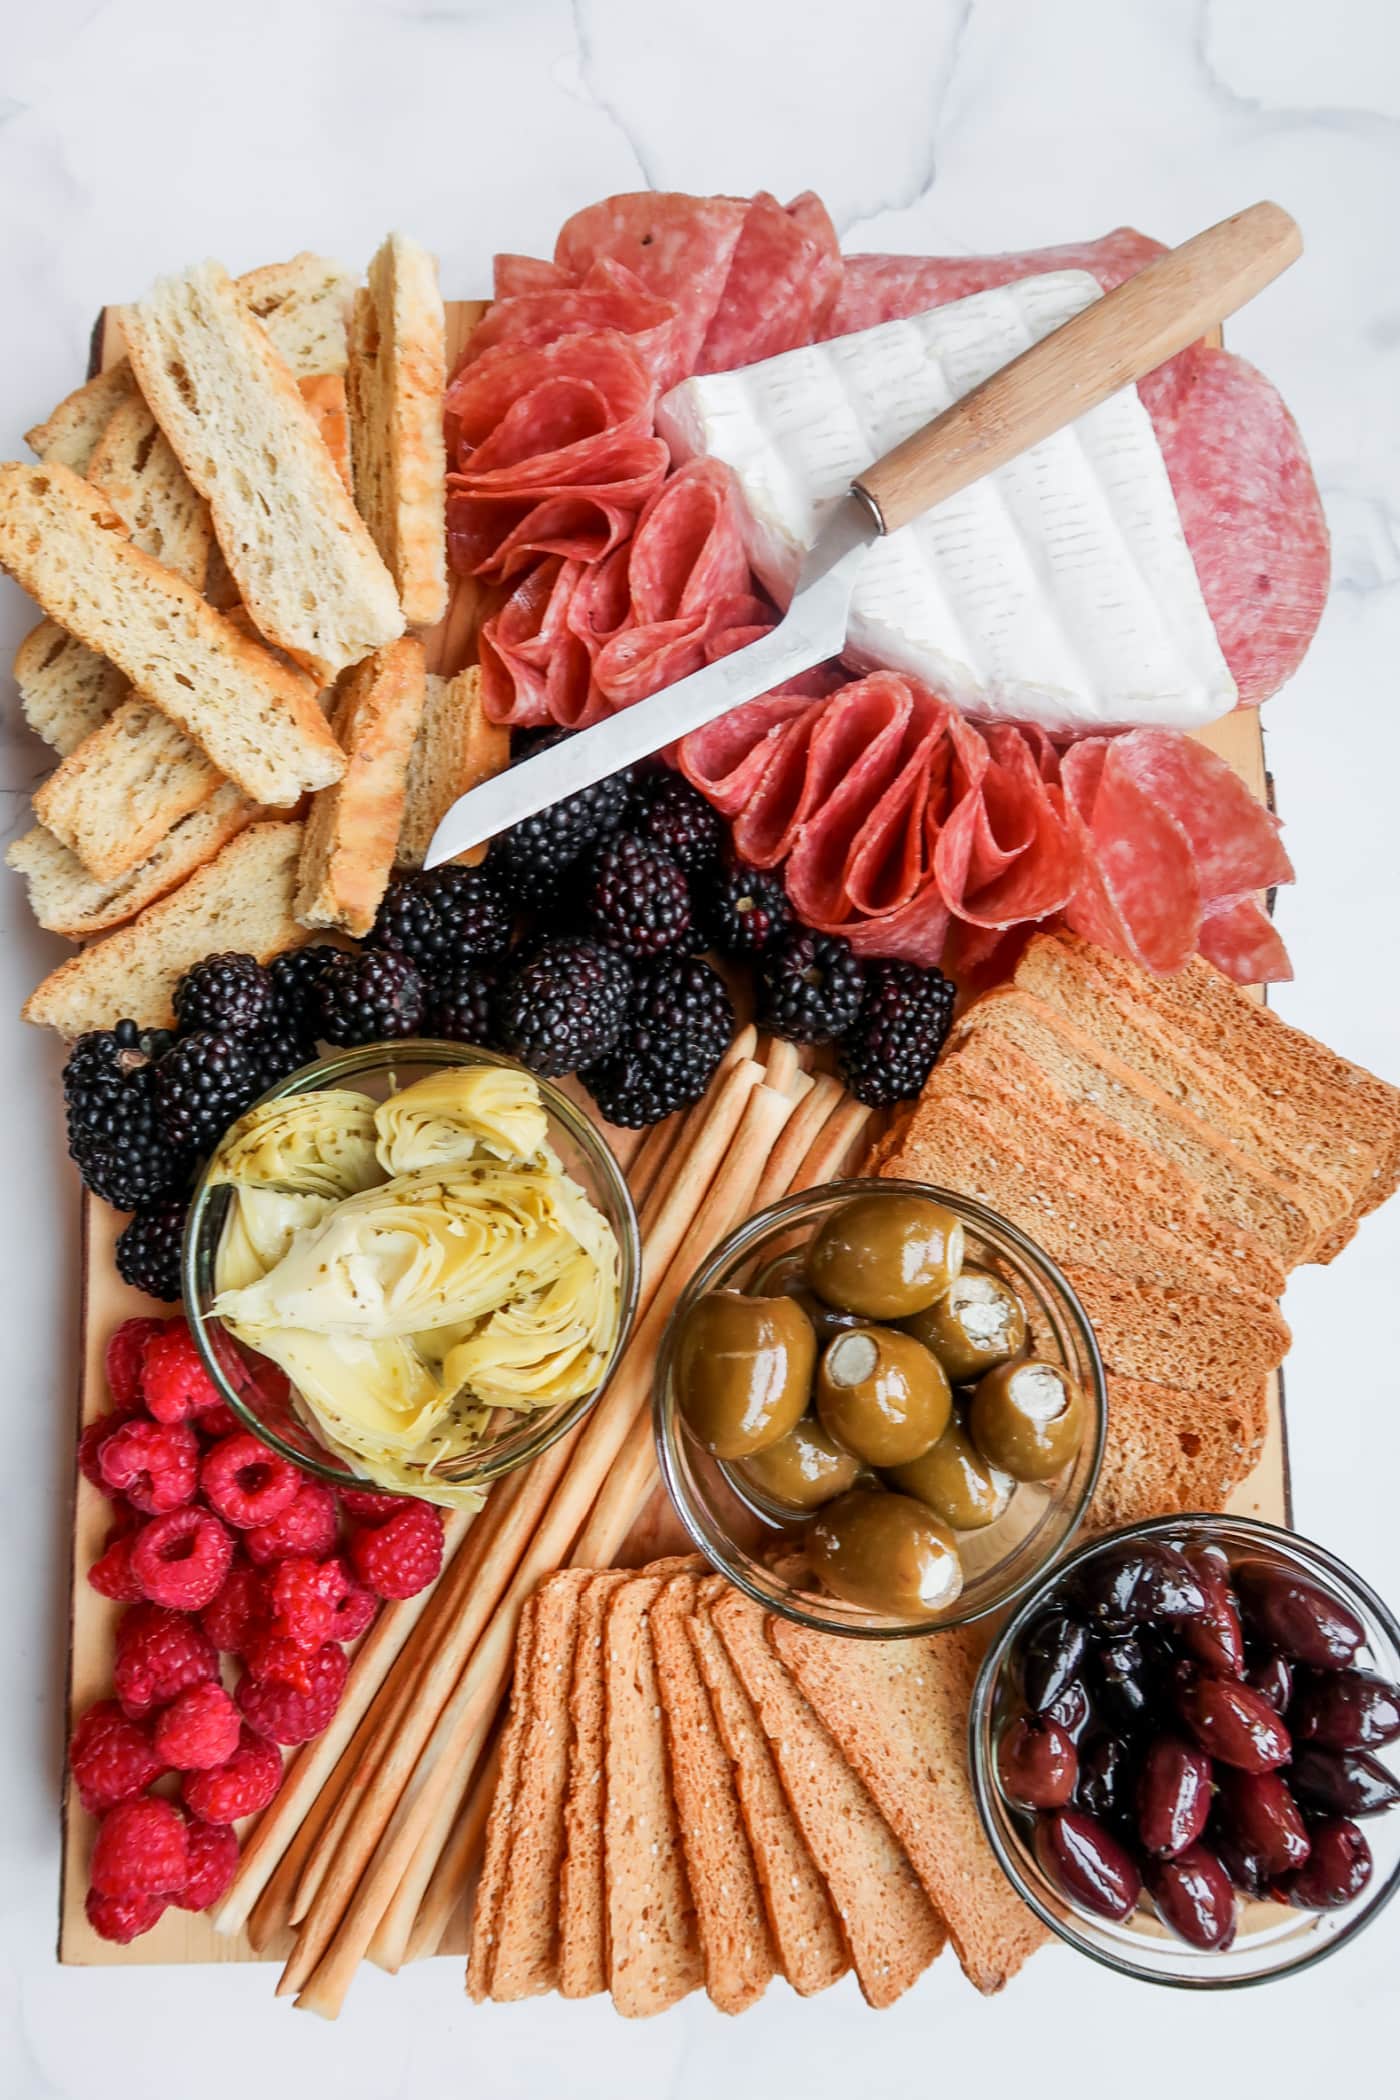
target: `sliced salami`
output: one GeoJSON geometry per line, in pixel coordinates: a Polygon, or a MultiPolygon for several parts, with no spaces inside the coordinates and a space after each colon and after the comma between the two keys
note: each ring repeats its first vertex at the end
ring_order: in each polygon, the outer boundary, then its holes
{"type": "Polygon", "coordinates": [[[1243,984],[1265,984],[1290,980],[1294,974],[1284,945],[1270,918],[1252,895],[1240,898],[1218,900],[1207,908],[1203,918],[1198,945],[1199,953],[1234,981],[1243,984]]]}
{"type": "Polygon", "coordinates": [[[554,262],[579,283],[599,259],[608,258],[630,270],[651,292],[674,303],[679,315],[672,370],[662,376],[662,386],[671,384],[694,369],[709,326],[717,311],[748,211],[746,200],[649,191],[615,196],[576,213],[563,226],[556,242],[554,262]]]}
{"type": "MultiPolygon", "coordinates": [[[[468,339],[458,370],[463,371],[489,351],[508,344],[518,350],[536,349],[567,336],[611,330],[626,337],[658,381],[674,364],[678,316],[674,303],[649,291],[634,274],[606,257],[597,262],[577,286],[569,281],[498,298],[468,339]]],[[[554,265],[541,264],[537,267],[563,279],[554,265]]],[[[522,258],[497,258],[498,263],[529,260],[522,258]]]]}
{"type": "Polygon", "coordinates": [[[592,685],[590,653],[570,627],[573,603],[584,569],[579,563],[549,557],[526,572],[505,604],[483,623],[479,637],[482,707],[491,720],[521,728],[554,724],[569,727],[587,726],[592,685]]]}
{"type": "Polygon", "coordinates": [[[734,369],[814,341],[832,310],[843,273],[836,232],[820,200],[808,192],[784,209],[770,193],[760,192],[750,201],[719,305],[709,323],[695,369],[703,373],[734,369]]]}
{"type": "Polygon", "coordinates": [[[1279,822],[1252,794],[1228,764],[1196,740],[1166,731],[1138,730],[1115,740],[1114,759],[1160,807],[1168,811],[1183,829],[1192,847],[1203,904],[1292,881],[1294,870],[1281,841],[1279,822]]]}
{"type": "Polygon", "coordinates": [[[1062,770],[1067,807],[1080,836],[1082,863],[1079,883],[1063,916],[1069,928],[1156,973],[1179,970],[1195,951],[1201,920],[1200,883],[1189,838],[1175,816],[1159,805],[1118,756],[1119,739],[1089,739],[1066,752],[1062,770]]]}
{"type": "Polygon", "coordinates": [[[787,725],[795,718],[812,712],[814,704],[810,695],[783,689],[740,706],[681,740],[678,756],[681,772],[723,814],[732,818],[754,795],[787,725]]]}
{"type": "Polygon", "coordinates": [[[1093,241],[979,257],[928,257],[864,254],[846,257],[842,283],[821,339],[827,339],[905,317],[1039,273],[1072,269],[1087,270],[1107,291],[1136,273],[1149,261],[1165,251],[1163,244],[1126,226],[1093,241]]]}
{"type": "Polygon", "coordinates": [[[493,293],[495,301],[502,301],[513,297],[571,288],[576,281],[572,274],[549,260],[511,253],[497,253],[493,263],[493,293]]]}

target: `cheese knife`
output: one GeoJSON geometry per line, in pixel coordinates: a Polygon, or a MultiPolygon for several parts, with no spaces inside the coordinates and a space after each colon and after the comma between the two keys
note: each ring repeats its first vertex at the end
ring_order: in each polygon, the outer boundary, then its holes
{"type": "Polygon", "coordinates": [[[832,508],[802,566],[789,608],[769,634],[598,723],[539,752],[458,798],[438,824],[424,860],[431,869],[568,796],[663,749],[694,730],[842,652],[853,591],[864,559],[874,542],[1001,466],[1140,379],[1237,311],[1295,261],[1303,246],[1296,221],[1274,203],[1260,202],[1216,224],[1151,263],[1014,359],[864,471],[832,508]]]}

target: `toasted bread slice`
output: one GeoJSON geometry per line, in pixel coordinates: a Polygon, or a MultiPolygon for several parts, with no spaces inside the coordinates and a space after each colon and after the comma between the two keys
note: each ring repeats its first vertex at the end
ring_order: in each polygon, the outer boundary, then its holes
{"type": "Polygon", "coordinates": [[[605,1786],[605,1710],[603,1625],[610,1598],[627,1577],[622,1571],[610,1570],[593,1574],[581,1593],[569,1695],[570,1744],[560,1885],[559,1990],[564,1997],[579,1998],[603,1993],[608,1981],[606,1911],[603,1854],[603,1829],[605,1786]]]}
{"type": "Polygon", "coordinates": [[[227,782],[205,803],[173,827],[145,862],[108,884],[92,877],[73,853],[44,826],[36,826],[8,848],[6,863],[26,878],[31,908],[40,926],[72,940],[85,940],[129,921],[206,864],[255,817],[254,806],[227,782]]]}
{"type": "Polygon", "coordinates": [[[522,1608],[516,1635],[512,1688],[508,1715],[502,1732],[498,1774],[489,1814],[483,1857],[477,1885],[466,1979],[467,1995],[481,2003],[491,1996],[498,1922],[510,1874],[515,1809],[523,1770],[523,1747],[528,1718],[529,1686],[533,1660],[536,1604],[530,1597],[522,1608]]]}
{"type": "Polygon", "coordinates": [[[263,636],[285,649],[324,683],[399,635],[404,623],[393,581],[344,487],[294,379],[224,269],[212,261],[158,283],[145,299],[122,313],[122,326],[140,387],[192,482],[209,505],[216,536],[243,601],[263,636]]]}
{"type": "Polygon", "coordinates": [[[1286,1323],[1273,1301],[1213,1291],[1177,1289],[1069,1261],[1061,1264],[1067,1280],[1080,1299],[1096,1337],[1105,1366],[1123,1377],[1142,1379],[1188,1391],[1231,1392],[1260,1382],[1285,1359],[1291,1337],[1286,1323]]]}
{"type": "Polygon", "coordinates": [[[348,323],[355,282],[353,274],[338,262],[303,251],[287,261],[262,266],[238,277],[237,288],[248,309],[261,321],[281,361],[298,378],[330,374],[343,376],[347,365],[348,323]]]}
{"type": "Polygon", "coordinates": [[[405,636],[344,675],[334,706],[333,726],[348,760],[345,779],[315,797],[306,825],[296,903],[297,917],[308,927],[332,927],[361,937],[370,931],[392,869],[402,816],[409,757],[423,708],[425,687],[423,647],[417,640],[405,636]]]}
{"type": "Polygon", "coordinates": [[[157,708],[132,696],[48,777],[32,797],[35,814],[98,882],[111,883],[141,866],[182,819],[207,802],[222,784],[222,776],[200,749],[157,708]]]}
{"type": "Polygon", "coordinates": [[[106,495],[138,548],[200,590],[204,590],[213,535],[207,506],[190,483],[142,396],[136,395],[116,409],[91,456],[86,477],[106,495]]]}
{"type": "Polygon", "coordinates": [[[63,757],[73,751],[113,713],[130,692],[129,682],[115,667],[66,632],[54,620],[43,619],[27,633],[17,649],[12,667],[25,720],[38,736],[63,757]]]}
{"type": "Polygon", "coordinates": [[[983,1646],[974,1629],[948,1629],[926,1639],[872,1642],[826,1635],[770,1618],[766,1627],[776,1653],[871,1794],[907,1854],[934,1909],[944,1921],[965,1975],[984,1994],[998,1991],[1048,1936],[1003,1875],[983,1831],[968,1776],[968,1712],[983,1646]]]}
{"type": "Polygon", "coordinates": [[[396,583],[405,618],[412,625],[432,625],[442,618],[447,603],[443,399],[446,382],[445,318],[435,257],[397,232],[390,235],[369,264],[367,287],[355,294],[348,373],[356,503],[396,583]]]}
{"type": "Polygon", "coordinates": [[[149,905],[136,920],[107,934],[62,964],[43,981],[23,1007],[23,1018],[73,1037],[128,1016],[149,1029],[173,1024],[173,988],[187,969],[215,950],[250,952],[263,962],[308,939],[291,911],[301,826],[286,821],[253,825],[236,837],[179,888],[149,905]]]}
{"type": "MultiPolygon", "coordinates": [[[[410,759],[403,816],[396,857],[400,865],[420,867],[435,830],[455,799],[504,770],[509,762],[509,730],[488,720],[480,701],[480,670],[475,664],[448,681],[429,674],[425,706],[410,759]]],[[[484,845],[458,858],[474,864],[486,857],[484,845]]]]}
{"type": "Polygon", "coordinates": [[[135,377],[125,359],[80,386],[62,400],[45,421],[26,432],[24,440],[43,463],[64,465],[80,475],[85,474],[94,451],[114,412],[136,393],[135,377]]]}
{"type": "Polygon", "coordinates": [[[336,374],[306,376],[298,381],[299,391],[316,424],[318,432],[347,491],[353,493],[348,404],[344,377],[336,374]]]}
{"type": "Polygon", "coordinates": [[[1268,1397],[1265,1386],[1246,1387],[1238,1395],[1214,1395],[1109,1375],[1106,1436],[1100,1475],[1086,1517],[1086,1528],[1101,1530],[1159,1515],[1222,1510],[1234,1490],[1256,1465],[1267,1429],[1268,1397]]]}
{"type": "Polygon", "coordinates": [[[62,466],[0,465],[0,562],[60,625],[108,660],[204,750],[211,763],[264,806],[289,807],[305,792],[329,785],[344,774],[345,760],[306,680],[240,633],[187,583],[133,546],[103,496],[62,466]]]}

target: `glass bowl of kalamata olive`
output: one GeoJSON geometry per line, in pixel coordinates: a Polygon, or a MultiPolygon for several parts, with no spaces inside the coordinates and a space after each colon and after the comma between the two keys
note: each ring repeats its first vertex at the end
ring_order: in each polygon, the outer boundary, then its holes
{"type": "Polygon", "coordinates": [[[1127,1526],[1078,1549],[1019,1607],[986,1657],[973,1697],[969,1741],[979,1811],[998,1860],[1026,1902],[1061,1939],[1123,1975],[1181,1987],[1234,1987],[1271,1980],[1325,1958],[1379,1913],[1400,1884],[1400,1804],[1400,1624],[1361,1578],[1317,1544],[1268,1524],[1230,1516],[1192,1515],[1127,1526]]]}
{"type": "Polygon", "coordinates": [[[1105,1425],[1104,1377],[1090,1324],[1065,1278],[1039,1247],[981,1203],[927,1184],[871,1178],[827,1185],[774,1202],[735,1230],[698,1269],[667,1327],[658,1364],[654,1421],[661,1472],[689,1535],[715,1568],[767,1609],[816,1630],[876,1639],[918,1635],[1000,1610],[1039,1579],[1073,1537],[1097,1480],[1105,1425]]]}

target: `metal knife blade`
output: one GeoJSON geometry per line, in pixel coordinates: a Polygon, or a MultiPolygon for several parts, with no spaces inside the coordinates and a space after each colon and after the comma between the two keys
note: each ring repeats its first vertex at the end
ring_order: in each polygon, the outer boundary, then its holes
{"type": "Polygon", "coordinates": [[[839,653],[844,643],[852,594],[864,555],[880,535],[876,513],[864,497],[854,491],[836,503],[803,565],[791,603],[780,624],[765,636],[605,720],[521,762],[459,798],[439,822],[423,863],[429,869],[495,836],[550,805],[658,751],[693,730],[839,653]]]}

